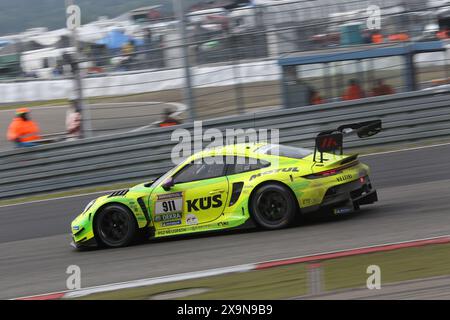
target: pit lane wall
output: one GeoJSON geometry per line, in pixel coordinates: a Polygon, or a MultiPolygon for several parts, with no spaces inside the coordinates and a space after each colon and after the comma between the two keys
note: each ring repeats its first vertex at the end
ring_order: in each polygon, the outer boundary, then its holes
{"type": "MultiPolygon", "coordinates": [[[[147,181],[164,173],[175,165],[171,161],[172,148],[179,143],[179,138],[172,140],[172,133],[175,128],[183,128],[192,132],[194,127],[191,122],[177,127],[148,129],[140,131],[92,138],[76,141],[64,142],[25,149],[7,151],[0,153],[0,199],[5,199],[55,191],[135,180],[147,181]]],[[[402,142],[407,142],[430,138],[438,139],[450,136],[450,92],[446,89],[442,91],[430,90],[419,92],[404,93],[383,97],[376,97],[346,102],[337,102],[320,105],[261,112],[221,118],[203,122],[203,134],[207,129],[214,128],[224,131],[228,129],[279,129],[280,143],[305,147],[313,147],[315,137],[320,131],[334,129],[343,124],[378,119],[382,119],[384,130],[376,136],[361,140],[349,137],[345,143],[346,149],[357,147],[370,147],[402,142]]],[[[196,139],[203,138],[197,135],[196,139]]]]}

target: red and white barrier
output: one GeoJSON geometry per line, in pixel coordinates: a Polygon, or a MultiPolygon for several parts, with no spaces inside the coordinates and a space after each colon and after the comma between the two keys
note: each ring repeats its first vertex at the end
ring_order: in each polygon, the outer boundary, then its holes
{"type": "Polygon", "coordinates": [[[77,298],[93,294],[152,285],[179,281],[196,279],[233,273],[244,272],[255,270],[261,270],[276,267],[302,263],[312,263],[316,264],[321,261],[359,255],[391,251],[400,249],[450,243],[450,236],[442,236],[437,237],[401,242],[391,243],[350,249],[316,254],[277,260],[235,266],[173,275],[137,280],[126,282],[105,285],[70,291],[66,291],[18,298],[13,300],[51,300],[67,298],[77,298]]]}

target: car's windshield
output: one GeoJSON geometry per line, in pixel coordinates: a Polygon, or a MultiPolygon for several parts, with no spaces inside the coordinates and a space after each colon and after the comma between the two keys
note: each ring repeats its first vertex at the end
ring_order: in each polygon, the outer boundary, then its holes
{"type": "Polygon", "coordinates": [[[261,147],[256,150],[255,152],[264,154],[269,155],[276,155],[284,157],[292,158],[297,159],[302,159],[308,156],[313,153],[313,151],[309,149],[288,146],[273,144],[269,144],[261,147]]]}
{"type": "Polygon", "coordinates": [[[166,173],[156,179],[152,184],[152,186],[157,186],[164,181],[169,177],[171,176],[171,175],[174,171],[176,169],[180,166],[179,165],[171,169],[166,173]]]}

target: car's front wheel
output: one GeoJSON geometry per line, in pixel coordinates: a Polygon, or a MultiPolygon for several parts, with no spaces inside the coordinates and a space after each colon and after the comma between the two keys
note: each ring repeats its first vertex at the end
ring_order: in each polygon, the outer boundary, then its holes
{"type": "Polygon", "coordinates": [[[260,187],[255,191],[250,200],[250,211],[253,218],[257,225],[266,229],[280,229],[291,225],[295,220],[297,209],[296,200],[288,188],[278,184],[267,184],[260,187]]]}
{"type": "Polygon", "coordinates": [[[137,224],[134,215],[127,209],[120,205],[111,204],[105,207],[99,212],[97,214],[95,220],[95,235],[100,245],[111,247],[121,247],[129,245],[135,237],[137,230],[137,224]]]}

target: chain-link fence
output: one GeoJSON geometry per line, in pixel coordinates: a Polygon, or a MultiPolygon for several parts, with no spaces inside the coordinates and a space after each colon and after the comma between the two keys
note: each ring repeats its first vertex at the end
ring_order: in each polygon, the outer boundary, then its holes
{"type": "MultiPolygon", "coordinates": [[[[442,39],[446,37],[445,12],[443,7],[429,6],[423,1],[298,1],[269,1],[265,4],[248,5],[243,7],[207,8],[186,14],[185,37],[180,37],[177,19],[167,17],[128,23],[133,17],[99,22],[82,27],[78,32],[79,49],[77,61],[69,61],[76,49],[70,43],[70,34],[61,33],[56,44],[50,47],[34,47],[31,41],[21,40],[0,50],[0,58],[8,61],[7,68],[18,69],[7,78],[0,83],[4,105],[37,104],[69,104],[68,100],[74,99],[74,65],[80,69],[84,115],[88,135],[100,135],[144,128],[158,123],[169,113],[184,121],[190,121],[188,108],[193,108],[196,120],[208,119],[281,107],[283,103],[282,72],[277,59],[294,53],[323,54],[346,48],[357,50],[363,46],[392,45],[407,45],[412,42],[442,39]],[[185,66],[190,69],[191,81],[185,82],[185,66]],[[20,55],[19,67],[11,56],[20,55]],[[191,102],[185,98],[188,92],[192,97],[191,102]],[[185,51],[189,56],[183,60],[185,51]]],[[[396,56],[352,61],[338,61],[327,64],[305,64],[297,67],[296,76],[318,94],[320,103],[335,101],[342,98],[350,80],[357,78],[367,96],[372,96],[378,79],[382,79],[395,92],[407,91],[403,78],[408,67],[402,58],[396,56]]],[[[448,81],[447,52],[416,54],[415,60],[420,90],[435,85],[446,85],[448,81]]],[[[54,126],[56,109],[48,108],[46,114],[39,117],[56,131],[64,130],[64,117],[62,112],[54,126]]]]}

